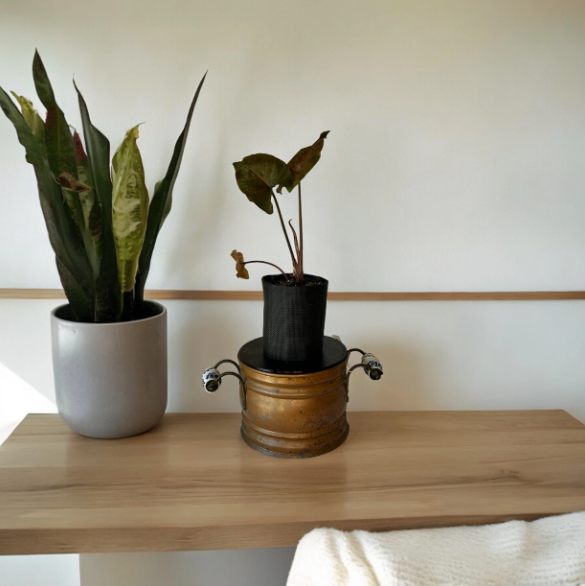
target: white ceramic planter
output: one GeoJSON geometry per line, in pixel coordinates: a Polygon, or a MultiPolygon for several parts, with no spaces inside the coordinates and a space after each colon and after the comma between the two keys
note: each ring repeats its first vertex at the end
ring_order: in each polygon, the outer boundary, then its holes
{"type": "Polygon", "coordinates": [[[68,426],[81,435],[96,438],[122,438],[146,432],[159,422],[165,412],[167,401],[167,310],[159,303],[147,302],[149,317],[130,322],[100,324],[90,323],[80,323],[68,320],[68,305],[61,306],[52,312],[51,319],[53,362],[57,404],[60,415],[68,426]]]}

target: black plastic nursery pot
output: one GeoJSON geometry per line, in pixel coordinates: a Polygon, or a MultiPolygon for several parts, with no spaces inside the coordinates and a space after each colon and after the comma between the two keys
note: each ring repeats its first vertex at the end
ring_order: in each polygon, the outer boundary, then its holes
{"type": "Polygon", "coordinates": [[[318,276],[305,274],[303,284],[287,284],[282,275],[267,275],[262,278],[264,305],[263,340],[264,353],[269,359],[290,362],[312,361],[320,359],[323,349],[327,298],[328,280],[318,276]]]}

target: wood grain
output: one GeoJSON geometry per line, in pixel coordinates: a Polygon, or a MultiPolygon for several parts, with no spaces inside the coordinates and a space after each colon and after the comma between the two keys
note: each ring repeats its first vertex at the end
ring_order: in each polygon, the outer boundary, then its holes
{"type": "Polygon", "coordinates": [[[349,414],[351,430],[348,440],[336,451],[314,459],[288,460],[269,458],[247,447],[239,436],[239,414],[169,414],[153,432],[121,440],[93,440],[71,433],[56,415],[29,415],[0,449],[0,554],[33,554],[79,552],[167,551],[292,546],[311,528],[325,526],[349,529],[382,530],[496,522],[511,519],[531,519],[585,509],[585,426],[563,411],[506,411],[502,412],[382,412],[349,414]]]}
{"type": "MultiPolygon", "coordinates": [[[[510,291],[498,292],[493,292],[329,292],[328,299],[332,301],[547,301],[570,300],[585,300],[585,291],[510,291]]],[[[212,300],[245,301],[262,300],[262,291],[197,290],[148,290],[145,295],[148,299],[163,300],[212,300]]],[[[11,289],[5,288],[0,290],[0,299],[66,299],[63,291],[59,289],[11,289]]]]}

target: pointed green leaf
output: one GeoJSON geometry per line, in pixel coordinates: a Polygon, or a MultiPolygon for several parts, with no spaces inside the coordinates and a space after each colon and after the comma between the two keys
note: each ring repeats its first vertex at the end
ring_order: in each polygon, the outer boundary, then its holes
{"type": "Polygon", "coordinates": [[[77,180],[67,173],[63,173],[58,177],[61,185],[65,203],[69,206],[72,216],[82,235],[88,258],[92,268],[94,281],[99,278],[101,255],[101,210],[91,187],[77,180]]]}
{"type": "Polygon", "coordinates": [[[286,163],[274,156],[267,154],[256,154],[245,157],[241,162],[233,163],[236,173],[236,180],[241,191],[254,203],[268,214],[274,213],[271,199],[272,188],[278,185],[287,185],[293,182],[292,174],[286,163]]]}
{"type": "Polygon", "coordinates": [[[118,321],[122,313],[122,296],[118,278],[117,260],[112,225],[112,185],[110,175],[110,147],[108,139],[92,124],[85,100],[75,84],[77,91],[87,153],[86,169],[89,175],[85,181],[92,187],[101,212],[101,257],[99,277],[96,284],[96,321],[102,322],[113,321],[118,321]]]}
{"type": "Polygon", "coordinates": [[[93,185],[93,178],[87,154],[86,154],[80,137],[77,131],[74,131],[74,138],[75,152],[77,163],[78,177],[79,181],[91,186],[93,185]]]}
{"type": "Polygon", "coordinates": [[[90,190],[79,193],[84,225],[84,240],[89,260],[96,278],[99,279],[102,254],[102,213],[101,208],[93,190],[90,190]]]}
{"type": "Polygon", "coordinates": [[[61,281],[75,318],[81,321],[93,321],[95,291],[91,267],[86,252],[82,236],[79,228],[70,212],[69,207],[63,204],[64,195],[60,186],[55,180],[46,160],[44,166],[35,166],[40,201],[51,244],[56,254],[61,281]],[[79,291],[84,292],[82,297],[79,291]]]}
{"type": "Polygon", "coordinates": [[[139,310],[142,308],[146,281],[149,271],[155,245],[161,228],[170,211],[172,203],[172,192],[180,167],[195,106],[207,74],[207,72],[201,80],[190,105],[185,125],[176,142],[172,156],[165,176],[162,181],[158,182],[155,187],[155,191],[151,202],[148,216],[147,227],[143,248],[140,257],[135,289],[135,302],[139,310]]]}
{"type": "Polygon", "coordinates": [[[94,322],[94,310],[93,299],[87,295],[83,288],[77,281],[61,261],[56,255],[56,262],[57,268],[61,282],[69,302],[73,319],[77,321],[90,322],[94,322]]]}
{"type": "Polygon", "coordinates": [[[113,204],[113,230],[118,262],[118,274],[122,292],[128,292],[134,289],[138,260],[143,244],[146,228],[149,200],[148,192],[145,183],[143,163],[137,144],[137,140],[139,136],[138,125],[128,131],[125,138],[113,157],[112,170],[113,190],[112,194],[113,204]]]}
{"type": "Polygon", "coordinates": [[[0,107],[11,122],[15,128],[19,142],[25,147],[28,162],[34,165],[42,165],[44,158],[44,149],[42,144],[33,134],[24,117],[4,90],[0,87],[0,107]]]}
{"type": "Polygon", "coordinates": [[[35,52],[33,63],[33,77],[37,93],[41,101],[47,110],[45,126],[45,144],[47,156],[51,170],[57,176],[65,172],[77,177],[77,166],[74,147],[73,137],[63,113],[56,103],[53,91],[46,70],[38,52],[35,52]]]}
{"type": "Polygon", "coordinates": [[[25,148],[28,162],[33,164],[37,181],[41,206],[51,244],[59,262],[65,270],[60,270],[60,276],[66,272],[69,277],[61,282],[77,319],[85,319],[87,308],[91,306],[91,269],[85,252],[81,235],[67,207],[63,205],[63,196],[60,185],[56,182],[46,159],[43,146],[33,134],[24,117],[16,107],[6,92],[0,88],[0,107],[15,127],[19,141],[25,148]],[[75,284],[75,293],[71,284],[74,280],[75,284]],[[83,291],[83,297],[79,292],[83,291]]]}
{"type": "Polygon", "coordinates": [[[44,144],[45,125],[43,121],[35,109],[31,101],[24,97],[18,95],[14,92],[11,92],[14,97],[20,105],[23,116],[33,135],[34,136],[44,144]]]}
{"type": "Polygon", "coordinates": [[[68,206],[71,216],[81,233],[84,228],[83,219],[83,215],[79,198],[78,191],[84,189],[89,189],[88,186],[80,183],[72,176],[67,173],[63,173],[57,178],[62,187],[64,203],[68,206]],[[77,185],[81,186],[78,189],[77,185]]]}
{"type": "Polygon", "coordinates": [[[293,190],[315,165],[319,161],[324,144],[324,141],[329,133],[329,131],[324,131],[313,145],[302,149],[289,161],[288,165],[293,175],[294,180],[290,185],[281,184],[277,191],[281,194],[282,187],[286,187],[289,192],[293,190]]]}

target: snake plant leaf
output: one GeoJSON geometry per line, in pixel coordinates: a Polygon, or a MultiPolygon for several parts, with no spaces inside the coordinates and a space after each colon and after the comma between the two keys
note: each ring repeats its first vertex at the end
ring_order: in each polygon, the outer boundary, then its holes
{"type": "Polygon", "coordinates": [[[21,111],[26,122],[32,132],[33,136],[39,140],[44,144],[45,132],[45,126],[42,119],[34,108],[33,103],[24,96],[20,96],[14,92],[11,93],[21,107],[21,111]]]}
{"type": "Polygon", "coordinates": [[[86,250],[92,269],[94,280],[98,279],[99,275],[101,256],[101,210],[91,187],[66,173],[62,173],[58,178],[61,185],[65,203],[69,206],[72,216],[82,235],[86,250]]]}
{"type": "Polygon", "coordinates": [[[74,133],[74,140],[78,171],[79,180],[77,183],[81,189],[77,189],[80,201],[83,216],[84,232],[84,239],[90,262],[94,271],[94,275],[98,279],[101,264],[102,238],[102,210],[94,189],[88,187],[94,183],[88,158],[79,135],[76,130],[74,133]]]}
{"type": "Polygon", "coordinates": [[[173,188],[180,168],[194,110],[202,87],[206,77],[207,72],[200,81],[190,105],[185,125],[175,144],[172,156],[164,178],[156,184],[149,211],[145,238],[143,248],[140,256],[135,288],[135,303],[138,310],[142,309],[144,301],[144,292],[154,249],[160,230],[171,209],[173,188]]]}
{"type": "Polygon", "coordinates": [[[273,214],[272,195],[272,188],[278,185],[290,185],[294,179],[288,166],[280,159],[270,154],[254,154],[246,157],[240,162],[233,163],[236,173],[236,180],[239,188],[247,197],[251,201],[268,214],[273,214]]]}
{"type": "Polygon", "coordinates": [[[81,232],[84,230],[83,216],[78,192],[90,189],[89,186],[79,182],[71,175],[65,172],[57,178],[62,188],[65,203],[69,208],[72,217],[81,232]]]}
{"type": "Polygon", "coordinates": [[[75,153],[77,162],[78,178],[80,182],[91,186],[93,183],[93,179],[87,155],[80,137],[76,130],[74,133],[74,139],[75,153]]]}
{"type": "Polygon", "coordinates": [[[35,51],[33,62],[33,77],[37,93],[47,111],[45,125],[45,144],[47,156],[51,170],[57,176],[65,172],[77,177],[77,166],[74,147],[73,137],[62,111],[56,102],[51,84],[44,66],[39,54],[35,51]]]}
{"type": "Polygon", "coordinates": [[[310,146],[303,148],[295,154],[288,164],[294,179],[290,185],[281,184],[277,190],[280,194],[283,188],[285,186],[290,193],[318,162],[321,156],[321,152],[324,145],[324,141],[329,133],[329,131],[323,131],[317,141],[310,146]]]}
{"type": "Polygon", "coordinates": [[[56,264],[61,283],[68,299],[72,313],[72,316],[75,321],[90,322],[94,322],[94,315],[95,307],[93,304],[93,299],[87,295],[83,288],[77,281],[61,260],[56,255],[56,264]]]}
{"type": "Polygon", "coordinates": [[[87,158],[84,162],[87,175],[85,182],[92,187],[92,191],[98,208],[101,212],[101,254],[99,275],[96,284],[96,305],[95,314],[97,322],[114,322],[119,320],[122,313],[122,296],[118,278],[117,260],[112,223],[112,184],[110,174],[110,145],[108,139],[92,124],[86,103],[76,84],[73,83],[77,92],[83,128],[87,158]]]}
{"type": "Polygon", "coordinates": [[[34,165],[42,165],[45,158],[43,145],[33,134],[24,117],[4,90],[0,87],[0,107],[8,118],[12,123],[17,133],[18,140],[25,148],[27,161],[34,165]]]}
{"type": "Polygon", "coordinates": [[[47,228],[50,242],[56,255],[60,275],[67,273],[67,279],[62,280],[64,290],[69,300],[74,318],[84,322],[88,317],[88,308],[93,308],[92,293],[91,270],[79,230],[67,208],[63,204],[63,196],[60,185],[56,182],[49,166],[42,143],[33,134],[24,117],[4,90],[0,89],[0,107],[14,126],[20,143],[25,147],[28,162],[34,166],[37,182],[41,207],[47,228]]]}
{"type": "Polygon", "coordinates": [[[44,165],[35,167],[41,207],[49,235],[49,239],[58,260],[64,267],[58,268],[64,290],[69,301],[74,319],[78,321],[94,321],[95,291],[91,268],[80,231],[67,207],[63,205],[63,195],[61,187],[55,180],[46,159],[44,165]],[[62,278],[65,273],[67,278],[62,278]],[[79,292],[83,291],[83,297],[79,292]]]}
{"type": "Polygon", "coordinates": [[[137,144],[138,132],[138,125],[128,131],[122,143],[116,152],[112,160],[113,202],[113,230],[118,262],[118,274],[122,292],[128,292],[134,289],[139,256],[144,242],[148,212],[149,198],[145,183],[143,162],[137,144]]]}
{"type": "Polygon", "coordinates": [[[84,231],[83,235],[87,253],[95,278],[99,279],[102,255],[102,211],[93,189],[89,189],[78,194],[80,200],[83,217],[84,227],[84,231]]]}

